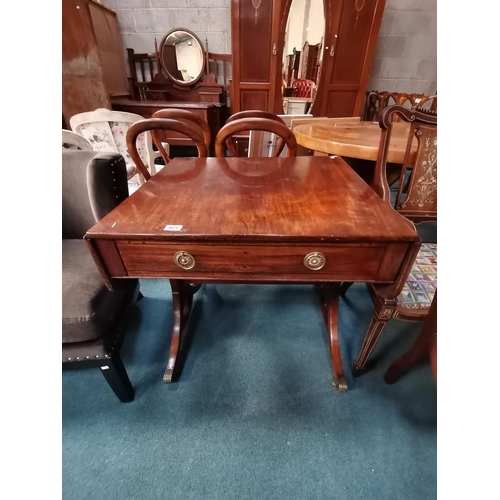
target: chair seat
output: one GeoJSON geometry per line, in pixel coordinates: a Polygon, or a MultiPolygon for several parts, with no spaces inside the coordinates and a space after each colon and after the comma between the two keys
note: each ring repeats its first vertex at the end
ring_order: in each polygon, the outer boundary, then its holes
{"type": "Polygon", "coordinates": [[[410,309],[426,309],[430,307],[437,287],[437,244],[422,243],[411,271],[405,284],[401,292],[397,298],[398,306],[410,309]]]}
{"type": "Polygon", "coordinates": [[[62,343],[85,342],[104,338],[126,299],[129,300],[131,289],[135,288],[137,284],[135,280],[125,280],[117,282],[113,293],[107,289],[93,260],[84,240],[62,239],[62,343]]]}

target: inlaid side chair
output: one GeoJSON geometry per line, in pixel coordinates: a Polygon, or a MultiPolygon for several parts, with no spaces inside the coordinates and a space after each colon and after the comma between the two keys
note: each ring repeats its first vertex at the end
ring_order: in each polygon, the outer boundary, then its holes
{"type": "Polygon", "coordinates": [[[437,385],[437,291],[436,289],[427,317],[426,317],[419,335],[412,346],[402,355],[391,364],[384,375],[384,379],[387,384],[393,384],[406,372],[416,365],[425,362],[430,362],[432,372],[435,384],[437,385]]]}
{"type": "Polygon", "coordinates": [[[116,280],[111,291],[107,288],[83,238],[88,229],[128,197],[127,173],[125,159],[117,153],[100,153],[93,151],[63,150],[62,156],[62,369],[99,368],[113,391],[122,402],[133,401],[134,391],[120,355],[120,348],[126,332],[126,321],[129,308],[141,297],[138,280],[116,280]]]}
{"type": "MultiPolygon", "coordinates": [[[[414,223],[437,222],[437,113],[420,108],[408,109],[402,106],[394,105],[383,110],[380,118],[381,138],[372,187],[386,202],[391,203],[389,187],[386,174],[387,154],[391,138],[392,125],[396,114],[402,120],[410,123],[407,147],[394,206],[397,212],[414,223]],[[407,188],[403,190],[403,182],[407,170],[411,165],[412,173],[407,188]],[[416,155],[411,149],[412,141],[417,141],[416,155]]],[[[399,296],[389,300],[381,297],[377,293],[377,288],[368,283],[367,287],[375,309],[358,357],[354,363],[353,372],[356,377],[364,372],[367,360],[388,321],[393,318],[413,322],[423,322],[428,314],[437,286],[437,244],[422,243],[415,262],[399,296]]],[[[345,295],[352,283],[343,283],[341,287],[341,295],[345,295]]]]}

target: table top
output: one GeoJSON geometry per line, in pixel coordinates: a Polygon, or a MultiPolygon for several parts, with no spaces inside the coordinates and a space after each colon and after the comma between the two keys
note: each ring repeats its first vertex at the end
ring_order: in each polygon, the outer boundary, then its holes
{"type": "Polygon", "coordinates": [[[385,202],[339,157],[305,157],[291,158],[175,158],[135,192],[87,232],[87,237],[100,238],[146,239],[168,241],[203,240],[286,242],[419,241],[413,225],[385,202]]]}
{"type": "MultiPolygon", "coordinates": [[[[378,152],[381,130],[378,122],[356,121],[328,119],[315,121],[298,125],[293,130],[298,144],[313,150],[348,157],[376,161],[378,152]]],[[[403,163],[407,143],[409,123],[394,123],[392,132],[387,161],[394,163],[403,163]]],[[[417,145],[415,140],[412,149],[416,153],[417,145]]]]}

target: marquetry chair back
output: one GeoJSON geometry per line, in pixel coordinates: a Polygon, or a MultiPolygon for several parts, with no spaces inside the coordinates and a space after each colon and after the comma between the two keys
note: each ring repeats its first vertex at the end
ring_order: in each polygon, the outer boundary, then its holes
{"type": "Polygon", "coordinates": [[[178,119],[166,118],[149,118],[136,122],[128,129],[126,137],[127,147],[130,155],[136,164],[140,173],[143,175],[146,181],[150,179],[151,175],[143,163],[137,148],[136,144],[138,136],[146,132],[150,132],[154,143],[166,164],[170,161],[169,156],[162,143],[159,134],[160,131],[172,131],[180,133],[190,138],[195,144],[197,148],[199,157],[207,157],[208,152],[203,129],[194,122],[189,122],[178,119]]]}
{"type": "MultiPolygon", "coordinates": [[[[380,117],[380,113],[386,108],[393,105],[398,105],[410,108],[417,107],[422,107],[429,102],[431,110],[436,111],[437,107],[437,95],[429,95],[413,93],[404,93],[371,91],[367,93],[365,108],[363,117],[363,121],[378,121],[380,117]]],[[[399,116],[394,116],[394,123],[400,120],[399,116]]]]}
{"type": "Polygon", "coordinates": [[[210,151],[211,145],[211,131],[209,126],[207,122],[201,117],[188,110],[171,108],[169,109],[163,109],[155,112],[152,116],[152,118],[164,118],[177,119],[186,122],[188,125],[193,122],[202,129],[204,137],[205,144],[208,152],[210,151]]]}
{"type": "Polygon", "coordinates": [[[236,134],[248,131],[258,131],[269,132],[280,137],[280,141],[273,155],[276,157],[280,155],[285,145],[287,146],[287,156],[291,157],[295,157],[297,153],[297,143],[293,132],[289,129],[281,118],[276,115],[261,111],[245,111],[231,116],[223,127],[219,131],[215,140],[215,153],[216,157],[224,157],[224,151],[226,146],[232,157],[238,156],[231,137],[236,134]]]}
{"type": "Polygon", "coordinates": [[[379,124],[382,131],[372,187],[382,198],[390,203],[390,192],[386,174],[387,159],[394,119],[397,115],[401,120],[409,123],[407,145],[399,181],[399,185],[394,207],[399,213],[415,223],[437,221],[437,112],[419,108],[409,109],[395,104],[382,111],[379,124]],[[411,168],[411,175],[407,186],[405,187],[406,172],[411,168]],[[417,147],[416,154],[412,151],[413,141],[417,141],[417,147]]]}

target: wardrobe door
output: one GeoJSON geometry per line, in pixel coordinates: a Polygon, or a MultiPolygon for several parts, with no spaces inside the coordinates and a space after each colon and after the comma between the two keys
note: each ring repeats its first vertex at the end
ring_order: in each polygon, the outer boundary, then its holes
{"type": "Polygon", "coordinates": [[[314,104],[313,111],[315,116],[339,117],[360,116],[365,97],[366,88],[368,81],[386,0],[332,0],[327,3],[327,25],[325,37],[323,64],[317,97],[314,104]]]}
{"type": "Polygon", "coordinates": [[[234,100],[232,104],[233,112],[245,110],[254,110],[273,111],[276,85],[276,78],[280,78],[280,74],[277,75],[277,52],[280,0],[232,0],[231,6],[233,70],[233,92],[234,100]]]}
{"type": "Polygon", "coordinates": [[[63,0],[62,5],[62,115],[67,125],[74,114],[94,110],[98,108],[111,108],[110,102],[100,58],[98,47],[90,13],[88,1],[84,0],[63,0]]]}

